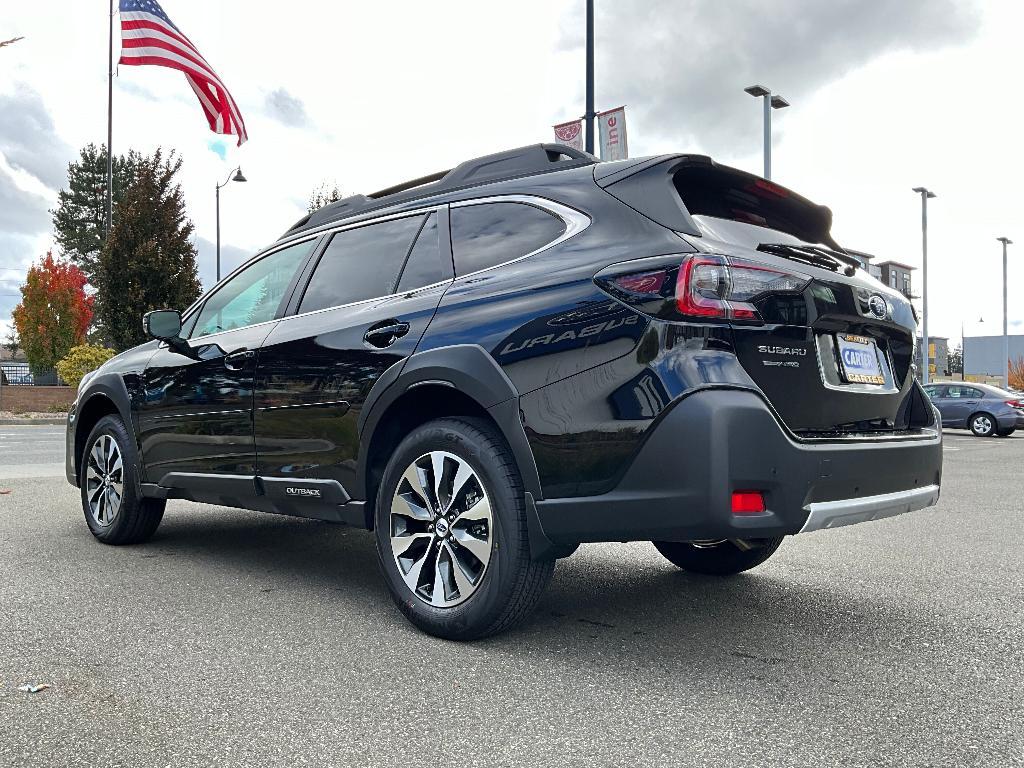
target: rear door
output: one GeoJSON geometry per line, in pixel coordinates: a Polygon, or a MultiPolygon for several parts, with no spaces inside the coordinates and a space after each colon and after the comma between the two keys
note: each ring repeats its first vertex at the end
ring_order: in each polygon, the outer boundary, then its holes
{"type": "Polygon", "coordinates": [[[281,512],[321,516],[324,506],[347,502],[353,483],[359,443],[357,421],[364,401],[376,381],[389,368],[404,361],[414,351],[452,278],[452,267],[447,206],[353,226],[334,233],[318,259],[313,259],[291,305],[292,315],[278,323],[264,343],[259,356],[254,417],[258,472],[266,493],[281,512]]]}

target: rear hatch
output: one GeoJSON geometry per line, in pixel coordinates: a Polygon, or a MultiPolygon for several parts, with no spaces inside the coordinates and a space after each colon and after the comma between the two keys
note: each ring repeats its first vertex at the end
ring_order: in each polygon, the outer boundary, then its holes
{"type": "MultiPolygon", "coordinates": [[[[932,423],[932,412],[911,371],[917,322],[909,299],[874,279],[830,237],[831,211],[769,181],[697,156],[674,157],[648,164],[635,174],[610,176],[605,190],[657,221],[676,230],[698,253],[684,257],[672,279],[672,305],[652,312],[664,318],[725,323],[732,329],[733,347],[742,366],[791,431],[806,437],[860,436],[912,432],[932,423]]],[[[652,287],[627,276],[616,279],[628,292],[652,287]]]]}

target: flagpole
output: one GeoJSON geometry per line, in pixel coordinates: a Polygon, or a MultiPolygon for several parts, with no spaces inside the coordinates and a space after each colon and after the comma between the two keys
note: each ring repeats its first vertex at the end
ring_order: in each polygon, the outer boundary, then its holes
{"type": "Polygon", "coordinates": [[[108,30],[108,116],[107,149],[106,189],[105,212],[105,236],[110,234],[112,223],[112,104],[113,54],[113,32],[114,0],[110,0],[109,7],[108,30]]]}

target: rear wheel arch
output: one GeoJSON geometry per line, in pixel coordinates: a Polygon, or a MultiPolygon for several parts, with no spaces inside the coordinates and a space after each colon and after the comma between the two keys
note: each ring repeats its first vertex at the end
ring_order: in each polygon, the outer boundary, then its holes
{"type": "Polygon", "coordinates": [[[360,451],[355,498],[366,499],[367,526],[372,525],[372,512],[377,488],[390,454],[411,430],[429,421],[450,416],[464,416],[484,418],[496,428],[510,448],[518,466],[525,489],[536,499],[542,498],[537,467],[519,415],[518,394],[513,384],[489,354],[477,345],[457,345],[415,354],[402,365],[386,372],[371,391],[359,419],[360,451]]]}

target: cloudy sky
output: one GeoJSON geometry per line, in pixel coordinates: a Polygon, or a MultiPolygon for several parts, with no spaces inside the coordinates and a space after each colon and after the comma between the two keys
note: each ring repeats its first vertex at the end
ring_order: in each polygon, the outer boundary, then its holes
{"type": "MultiPolygon", "coordinates": [[[[968,334],[1001,333],[1001,257],[996,237],[1004,234],[1022,243],[1010,255],[1011,332],[1024,332],[1024,264],[1021,180],[1024,176],[1024,110],[1017,87],[1024,68],[1024,2],[1009,0],[597,0],[597,108],[627,105],[630,155],[692,150],[752,171],[761,172],[761,106],[742,87],[761,82],[787,98],[793,107],[775,113],[774,178],[835,211],[834,235],[844,245],[915,265],[920,265],[920,201],[910,188],[924,184],[938,193],[930,208],[930,333],[958,337],[964,319],[968,334]]],[[[580,115],[583,108],[583,0],[520,0],[516,3],[316,0],[301,5],[301,13],[270,13],[275,4],[227,0],[162,0],[164,8],[224,78],[246,118],[250,141],[242,147],[211,134],[182,75],[152,67],[121,67],[115,80],[114,151],[175,148],[186,160],[182,178],[205,284],[213,280],[214,186],[240,163],[250,183],[230,186],[222,192],[222,230],[225,271],[272,240],[303,214],[310,193],[321,183],[337,184],[344,193],[369,192],[495,150],[552,139],[551,124],[580,115]]],[[[0,331],[8,322],[26,266],[52,245],[49,210],[66,178],[66,166],[84,143],[106,140],[106,3],[59,0],[45,4],[11,3],[0,19],[0,40],[23,35],[25,39],[0,50],[0,331]]]]}

